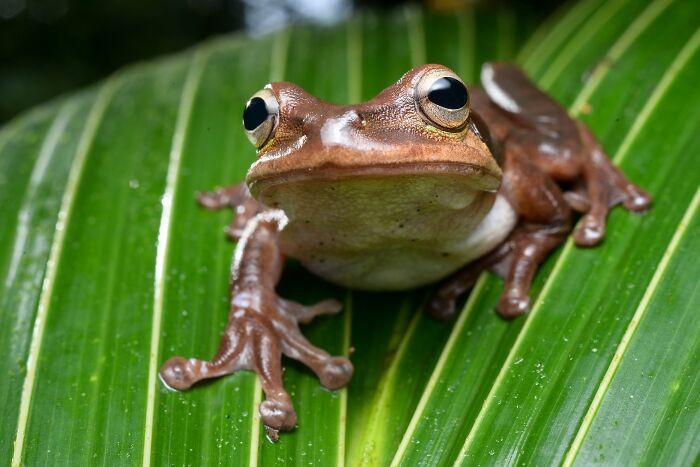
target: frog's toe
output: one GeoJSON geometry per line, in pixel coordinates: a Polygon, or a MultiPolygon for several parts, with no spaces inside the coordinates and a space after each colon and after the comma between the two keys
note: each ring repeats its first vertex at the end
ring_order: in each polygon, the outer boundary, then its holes
{"type": "Polygon", "coordinates": [[[456,298],[452,297],[441,297],[439,294],[435,294],[426,304],[425,311],[429,316],[435,319],[443,321],[450,319],[454,316],[456,309],[456,298]]]}
{"type": "Polygon", "coordinates": [[[182,357],[172,357],[163,364],[159,373],[161,379],[169,388],[177,390],[185,390],[190,388],[197,380],[196,376],[197,370],[197,360],[192,359],[188,360],[182,357]]]}
{"type": "Polygon", "coordinates": [[[288,314],[299,323],[304,324],[308,324],[315,318],[319,316],[335,314],[341,311],[342,307],[342,303],[337,300],[333,299],[324,300],[313,305],[308,306],[302,305],[294,301],[278,298],[278,306],[284,313],[288,314]]]}
{"type": "Polygon", "coordinates": [[[243,233],[243,229],[237,227],[233,225],[229,225],[224,228],[224,231],[228,238],[232,240],[238,240],[242,237],[243,233]]]}
{"type": "Polygon", "coordinates": [[[605,224],[599,222],[595,219],[592,219],[585,215],[582,222],[578,228],[574,231],[573,236],[574,242],[579,246],[589,247],[597,245],[603,240],[605,233],[605,224]]]}
{"type": "Polygon", "coordinates": [[[353,373],[353,366],[347,358],[338,356],[332,356],[324,350],[317,347],[312,344],[296,329],[290,331],[284,336],[283,341],[284,352],[288,357],[296,359],[308,367],[316,374],[323,385],[329,389],[333,390],[338,389],[346,385],[349,381],[353,373]]]}
{"type": "Polygon", "coordinates": [[[623,205],[627,210],[635,212],[643,211],[649,208],[651,204],[651,196],[643,190],[636,186],[632,185],[627,190],[626,196],[623,201],[623,205]]]}
{"type": "Polygon", "coordinates": [[[530,299],[527,295],[521,296],[511,296],[503,295],[499,301],[496,307],[498,314],[505,319],[513,319],[527,312],[530,306],[530,299]]]}
{"type": "Polygon", "coordinates": [[[264,400],[259,407],[259,411],[261,419],[266,426],[275,430],[282,431],[290,431],[295,427],[297,420],[297,415],[290,401],[281,400],[264,400]]]}
{"type": "Polygon", "coordinates": [[[584,192],[572,191],[567,191],[563,193],[564,198],[569,206],[571,208],[579,212],[587,212],[590,208],[590,201],[587,196],[584,192]]]}
{"type": "Polygon", "coordinates": [[[217,196],[215,192],[208,192],[196,192],[196,198],[197,202],[203,207],[207,209],[218,209],[224,206],[219,196],[217,196]]]}
{"type": "Polygon", "coordinates": [[[353,374],[354,369],[352,364],[346,357],[329,357],[319,372],[319,378],[323,386],[331,390],[335,390],[343,387],[348,384],[353,374]]]}
{"type": "Polygon", "coordinates": [[[318,315],[335,314],[341,311],[343,306],[341,302],[335,299],[328,299],[320,302],[312,306],[316,311],[317,316],[318,315]]]}
{"type": "Polygon", "coordinates": [[[210,191],[202,191],[196,193],[196,198],[199,204],[204,208],[214,210],[226,207],[232,207],[238,205],[250,196],[244,181],[235,185],[217,188],[216,190],[210,191]]]}
{"type": "Polygon", "coordinates": [[[437,288],[427,302],[424,309],[427,314],[431,317],[438,320],[447,320],[453,317],[457,311],[457,301],[460,296],[473,287],[478,278],[483,271],[491,267],[501,259],[502,255],[502,248],[498,248],[476,261],[468,264],[454,274],[443,281],[437,288]]]}

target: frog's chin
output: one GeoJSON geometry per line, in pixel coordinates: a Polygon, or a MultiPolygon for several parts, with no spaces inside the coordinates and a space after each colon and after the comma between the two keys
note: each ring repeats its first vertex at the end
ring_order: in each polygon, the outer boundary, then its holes
{"type": "Polygon", "coordinates": [[[465,175],[464,170],[427,171],[423,168],[413,173],[404,170],[388,176],[385,170],[379,176],[317,177],[302,177],[294,181],[287,179],[285,183],[269,184],[258,192],[257,198],[267,205],[284,211],[289,221],[282,231],[282,249],[285,255],[298,259],[319,275],[338,283],[368,288],[362,277],[363,272],[375,271],[374,280],[389,288],[421,283],[443,276],[464,264],[465,256],[474,254],[476,249],[464,244],[491,210],[497,195],[493,192],[497,184],[477,175],[465,175]],[[420,266],[421,272],[410,278],[400,277],[395,283],[373,267],[389,263],[398,271],[412,261],[420,266]],[[429,265],[431,259],[438,258],[435,267],[429,265]]]}
{"type": "Polygon", "coordinates": [[[404,236],[387,226],[382,235],[375,225],[372,237],[362,237],[362,232],[355,232],[351,244],[337,240],[342,232],[331,233],[322,238],[329,248],[318,248],[318,238],[303,237],[303,232],[283,231],[283,246],[289,254],[295,255],[307,269],[329,281],[350,288],[381,291],[409,289],[433,283],[444,278],[466,264],[490,251],[503,242],[515,225],[518,216],[503,195],[497,195],[495,202],[484,218],[472,228],[468,229],[469,219],[464,219],[464,225],[460,226],[456,217],[439,231],[431,233],[430,227],[412,226],[401,230],[408,230],[404,236]],[[450,229],[455,229],[452,235],[450,229]]]}
{"type": "Polygon", "coordinates": [[[342,184],[350,183],[365,179],[375,181],[385,179],[390,184],[398,178],[409,178],[413,179],[441,177],[452,180],[458,179],[461,185],[466,186],[473,190],[489,192],[496,192],[500,188],[501,180],[501,173],[494,172],[485,167],[474,164],[458,162],[436,162],[380,164],[374,164],[369,166],[347,167],[339,167],[328,164],[314,169],[293,170],[256,177],[250,174],[246,181],[251,192],[254,197],[264,202],[270,190],[276,191],[285,185],[308,184],[335,182],[342,184]]]}

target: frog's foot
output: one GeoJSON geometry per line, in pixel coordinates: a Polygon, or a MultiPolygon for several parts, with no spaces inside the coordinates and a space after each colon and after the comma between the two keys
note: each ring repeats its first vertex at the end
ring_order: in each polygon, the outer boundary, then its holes
{"type": "Polygon", "coordinates": [[[529,290],[535,274],[540,264],[544,261],[551,251],[565,240],[569,231],[567,227],[552,228],[552,226],[545,226],[524,224],[517,227],[506,242],[509,252],[500,262],[494,265],[493,270],[503,276],[505,280],[503,292],[496,306],[497,313],[505,319],[512,319],[525,313],[529,310],[531,301],[529,295],[529,290]]]}
{"type": "Polygon", "coordinates": [[[197,201],[203,207],[210,210],[216,210],[224,208],[231,208],[235,210],[235,216],[225,230],[228,237],[233,240],[239,240],[242,236],[246,225],[254,216],[263,210],[263,206],[251,196],[247,187],[244,182],[227,187],[219,188],[213,191],[197,193],[197,201]]]}
{"type": "Polygon", "coordinates": [[[540,264],[556,246],[562,243],[570,230],[564,225],[540,225],[524,223],[517,227],[499,247],[478,260],[469,264],[442,283],[426,305],[426,312],[434,318],[444,320],[452,317],[455,313],[456,300],[474,285],[480,274],[485,270],[489,269],[505,279],[504,290],[496,306],[497,313],[505,319],[512,319],[527,312],[530,307],[529,291],[534,275],[540,264]]]}
{"type": "Polygon", "coordinates": [[[429,299],[425,306],[425,312],[434,319],[443,320],[447,320],[453,317],[456,312],[456,300],[473,287],[481,273],[498,263],[509,253],[508,245],[505,243],[483,257],[465,266],[439,284],[436,290],[429,299]]]}
{"type": "Polygon", "coordinates": [[[481,271],[467,266],[454,275],[449,278],[438,286],[438,288],[429,299],[425,307],[425,312],[434,319],[441,320],[447,320],[453,317],[456,312],[456,300],[468,290],[472,288],[481,271]]]}
{"type": "Polygon", "coordinates": [[[585,213],[573,234],[573,239],[578,246],[595,246],[604,239],[606,219],[610,208],[621,203],[626,210],[633,212],[643,211],[651,205],[651,197],[639,187],[631,183],[619,169],[613,165],[588,128],[581,123],[577,122],[584,150],[587,156],[583,169],[585,181],[585,190],[576,194],[569,194],[566,199],[573,208],[585,213]]]}
{"type": "Polygon", "coordinates": [[[266,398],[260,405],[259,410],[262,421],[266,425],[269,437],[275,441],[279,431],[289,431],[296,425],[297,417],[289,395],[283,387],[281,359],[283,354],[302,362],[315,372],[323,385],[330,389],[337,389],[347,384],[353,372],[352,364],[345,357],[335,357],[312,345],[300,332],[297,323],[309,323],[315,316],[337,313],[342,307],[336,300],[327,300],[312,306],[306,306],[279,298],[274,302],[264,300],[258,310],[249,297],[234,297],[231,314],[218,351],[211,361],[173,357],[164,363],[160,371],[160,377],[168,387],[179,390],[186,390],[199,381],[232,373],[244,369],[254,370],[260,378],[266,398]],[[235,305],[239,302],[247,305],[235,305]]]}

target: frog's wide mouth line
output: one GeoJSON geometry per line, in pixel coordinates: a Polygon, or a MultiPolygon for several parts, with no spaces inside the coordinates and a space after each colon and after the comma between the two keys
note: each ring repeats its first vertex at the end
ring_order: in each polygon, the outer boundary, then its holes
{"type": "Polygon", "coordinates": [[[298,169],[275,174],[264,175],[255,179],[247,180],[250,191],[255,195],[270,187],[286,183],[313,181],[322,181],[345,180],[358,177],[377,178],[392,176],[421,176],[426,175],[467,176],[467,182],[477,190],[489,192],[496,192],[500,188],[501,176],[475,164],[454,162],[431,162],[429,163],[379,164],[370,166],[350,167],[340,167],[327,165],[312,169],[298,169]]]}

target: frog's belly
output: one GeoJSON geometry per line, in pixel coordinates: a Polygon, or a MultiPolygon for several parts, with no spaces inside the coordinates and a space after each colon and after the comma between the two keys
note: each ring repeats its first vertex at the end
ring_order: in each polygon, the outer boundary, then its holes
{"type": "Polygon", "coordinates": [[[296,251],[291,254],[298,258],[307,269],[329,281],[352,288],[370,290],[402,290],[435,282],[454,272],[462,266],[490,251],[506,238],[515,225],[517,218],[515,213],[504,197],[499,195],[483,220],[459,238],[442,238],[438,240],[409,242],[401,241],[389,241],[384,244],[369,245],[365,248],[339,250],[319,248],[308,250],[305,255],[296,251]]]}

